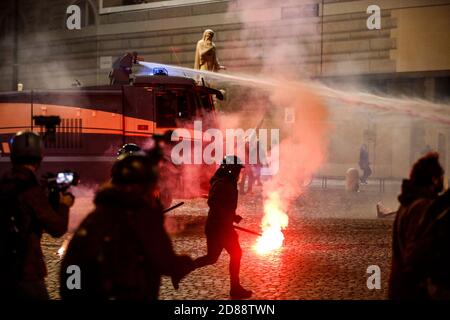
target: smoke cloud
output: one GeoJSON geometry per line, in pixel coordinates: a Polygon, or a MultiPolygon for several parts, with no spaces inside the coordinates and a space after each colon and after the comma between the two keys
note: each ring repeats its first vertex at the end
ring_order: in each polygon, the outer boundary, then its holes
{"type": "MultiPolygon", "coordinates": [[[[252,110],[252,116],[253,122],[264,116],[267,109],[271,119],[266,119],[262,126],[269,125],[273,128],[280,128],[281,138],[279,149],[279,172],[264,184],[264,197],[270,200],[272,192],[277,192],[282,211],[286,211],[291,203],[302,191],[304,181],[309,179],[320,167],[326,157],[328,126],[328,112],[326,107],[312,90],[308,90],[299,82],[301,74],[304,79],[308,77],[306,70],[308,53],[311,49],[311,45],[301,39],[310,39],[317,35],[318,31],[315,23],[308,23],[312,18],[288,20],[280,19],[280,8],[288,6],[285,1],[251,1],[231,3],[230,14],[238,7],[242,28],[239,37],[240,41],[247,43],[247,55],[251,60],[258,59],[262,66],[259,71],[260,77],[272,83],[268,86],[261,85],[267,96],[266,101],[245,99],[247,105],[243,105],[243,111],[220,119],[226,128],[231,123],[230,119],[245,119],[245,110],[252,110]]],[[[304,6],[311,5],[311,1],[296,1],[295,6],[304,6]]]]}

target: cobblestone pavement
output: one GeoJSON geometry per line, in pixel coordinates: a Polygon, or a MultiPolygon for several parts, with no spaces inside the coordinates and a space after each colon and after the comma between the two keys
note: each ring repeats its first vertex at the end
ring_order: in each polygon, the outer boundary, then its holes
{"type": "MultiPolygon", "coordinates": [[[[279,251],[263,256],[257,254],[253,249],[256,237],[239,231],[243,254],[241,272],[242,284],[255,292],[252,299],[385,299],[387,295],[387,282],[389,274],[391,227],[393,220],[339,218],[339,211],[363,209],[363,200],[353,199],[343,201],[342,196],[327,194],[319,207],[317,195],[309,194],[295,203],[289,213],[290,219],[289,225],[285,233],[285,244],[279,251]],[[378,265],[381,269],[382,290],[368,290],[366,283],[368,275],[366,271],[369,265],[378,265]],[[316,209],[333,211],[330,218],[319,216],[316,209]],[[322,204],[326,198],[329,203],[328,207],[322,204]]],[[[168,277],[163,278],[160,294],[160,299],[229,299],[228,264],[228,256],[224,250],[217,264],[194,271],[183,280],[178,291],[174,290],[168,277]]],[[[189,200],[184,206],[168,216],[167,227],[171,232],[176,251],[196,257],[206,254],[206,242],[203,232],[206,210],[205,199],[189,200]]],[[[52,298],[58,298],[57,277],[59,259],[56,253],[62,241],[45,237],[43,243],[49,269],[48,286],[52,298]]],[[[261,198],[257,196],[245,196],[240,199],[239,213],[245,218],[240,225],[258,231],[261,217],[261,198]]],[[[369,196],[369,204],[373,205],[373,199],[369,196]]]]}

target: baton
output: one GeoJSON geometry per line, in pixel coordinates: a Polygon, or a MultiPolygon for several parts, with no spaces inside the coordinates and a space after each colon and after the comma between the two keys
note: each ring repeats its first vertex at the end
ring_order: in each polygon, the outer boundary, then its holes
{"type": "Polygon", "coordinates": [[[240,230],[254,235],[261,236],[262,236],[262,234],[252,230],[244,228],[239,226],[233,225],[233,226],[236,230],[240,230]]]}
{"type": "Polygon", "coordinates": [[[173,206],[163,210],[163,213],[166,213],[175,209],[183,205],[184,203],[185,202],[180,202],[177,204],[173,205],[173,206]]]}

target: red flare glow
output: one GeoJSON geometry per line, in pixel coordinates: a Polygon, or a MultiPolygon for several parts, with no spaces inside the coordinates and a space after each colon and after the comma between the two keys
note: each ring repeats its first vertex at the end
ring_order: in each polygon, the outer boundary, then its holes
{"type": "Polygon", "coordinates": [[[277,192],[271,192],[266,200],[264,204],[264,212],[265,214],[262,221],[262,225],[263,235],[257,239],[255,249],[257,253],[263,255],[278,249],[282,247],[284,239],[284,235],[282,231],[288,226],[288,216],[281,208],[281,203],[279,195],[277,192]]]}

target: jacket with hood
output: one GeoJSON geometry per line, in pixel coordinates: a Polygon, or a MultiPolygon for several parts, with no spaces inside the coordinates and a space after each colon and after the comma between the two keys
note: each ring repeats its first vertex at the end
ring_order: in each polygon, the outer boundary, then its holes
{"type": "Polygon", "coordinates": [[[413,244],[422,228],[428,208],[437,196],[430,188],[416,186],[408,180],[404,180],[402,184],[402,191],[398,198],[400,204],[393,227],[392,250],[392,257],[391,274],[389,282],[389,297],[392,299],[417,299],[424,298],[424,292],[419,280],[415,276],[411,274],[411,266],[408,265],[406,256],[408,248],[413,244]]]}
{"type": "Polygon", "coordinates": [[[410,266],[415,276],[419,278],[427,289],[430,298],[439,299],[450,299],[450,190],[447,190],[444,194],[437,198],[430,206],[427,212],[424,225],[415,242],[407,248],[406,262],[410,266]]]}
{"type": "Polygon", "coordinates": [[[194,69],[210,71],[216,72],[220,69],[220,65],[216,53],[216,47],[213,42],[206,39],[206,35],[211,32],[214,36],[214,33],[211,29],[206,29],[203,34],[202,39],[197,42],[194,65],[194,69]]]}

